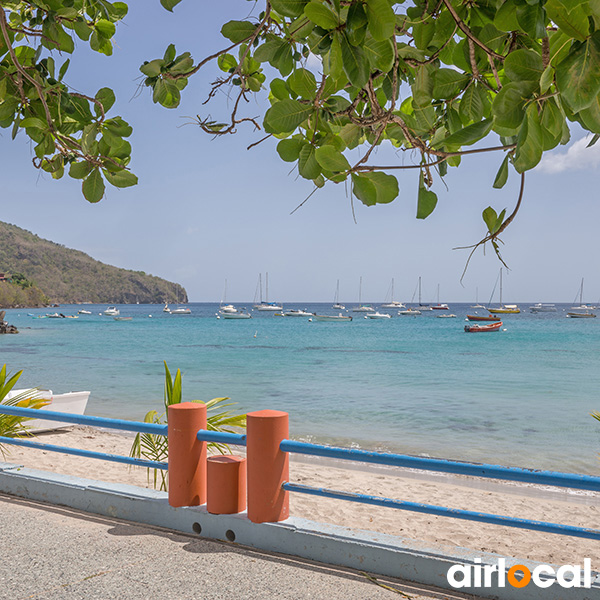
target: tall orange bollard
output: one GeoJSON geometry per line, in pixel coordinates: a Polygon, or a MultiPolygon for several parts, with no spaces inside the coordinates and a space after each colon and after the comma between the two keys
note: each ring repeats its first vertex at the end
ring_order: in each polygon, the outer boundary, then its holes
{"type": "Polygon", "coordinates": [[[289,517],[289,493],[283,490],[281,485],[289,479],[289,455],[279,449],[280,442],[289,437],[289,418],[288,413],[274,410],[263,410],[247,413],[247,478],[248,500],[248,518],[255,523],[283,521],[289,517]]]}
{"type": "Polygon", "coordinates": [[[207,447],[206,442],[199,441],[196,436],[198,430],[207,428],[207,410],[204,404],[187,402],[168,406],[168,442],[169,448],[168,465],[169,487],[168,495],[169,503],[172,507],[195,506],[206,503],[206,475],[207,447]]]}

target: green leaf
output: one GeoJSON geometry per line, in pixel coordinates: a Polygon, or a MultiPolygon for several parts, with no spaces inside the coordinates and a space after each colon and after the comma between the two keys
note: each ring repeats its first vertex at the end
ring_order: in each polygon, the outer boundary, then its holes
{"type": "Polygon", "coordinates": [[[107,170],[102,170],[108,182],[114,186],[120,188],[124,188],[132,186],[137,185],[138,181],[138,177],[129,171],[124,169],[116,172],[112,172],[107,170]]]}
{"type": "Polygon", "coordinates": [[[174,44],[169,44],[164,54],[163,59],[165,66],[172,62],[175,59],[176,55],[176,49],[174,44]]]}
{"type": "MultiPolygon", "coordinates": [[[[499,169],[493,184],[493,188],[499,189],[503,188],[507,181],[508,177],[508,167],[509,155],[507,154],[504,159],[499,169]]],[[[484,218],[485,221],[485,215],[484,218]]]]}
{"type": "Polygon", "coordinates": [[[264,128],[267,133],[272,133],[276,134],[285,133],[291,133],[309,117],[313,110],[313,106],[304,104],[296,100],[289,99],[276,102],[272,107],[267,110],[264,119],[264,128]]]}
{"type": "Polygon", "coordinates": [[[466,122],[473,121],[477,122],[481,120],[483,115],[483,104],[478,90],[476,84],[472,83],[465,91],[460,101],[459,110],[459,114],[466,122]]]}
{"type": "Polygon", "coordinates": [[[149,77],[156,77],[160,75],[165,62],[161,59],[155,59],[149,62],[145,62],[140,68],[140,71],[144,74],[149,77]]]}
{"type": "Polygon", "coordinates": [[[303,14],[305,6],[308,4],[309,0],[271,0],[271,8],[282,16],[297,17],[303,14]]]}
{"type": "Polygon", "coordinates": [[[372,206],[376,204],[384,204],[392,202],[398,196],[399,190],[398,181],[394,176],[379,172],[368,172],[370,173],[352,174],[353,192],[356,197],[367,206],[372,206]]]}
{"type": "Polygon", "coordinates": [[[396,21],[394,12],[388,0],[367,0],[367,7],[368,27],[371,34],[375,40],[382,41],[389,38],[393,35],[396,21]]]}
{"type": "Polygon", "coordinates": [[[388,72],[392,68],[394,60],[394,54],[393,45],[391,39],[387,39],[383,41],[377,41],[371,37],[367,37],[362,47],[367,58],[373,70],[378,70],[384,73],[388,72]]]}
{"type": "Polygon", "coordinates": [[[59,70],[59,74],[58,79],[61,82],[67,70],[70,64],[70,59],[67,59],[63,64],[59,70]]]}
{"type": "MultiPolygon", "coordinates": [[[[565,116],[556,103],[555,98],[550,98],[544,102],[542,109],[541,116],[542,146],[544,151],[552,149],[558,145],[561,141],[563,133],[563,127],[565,123],[565,116]]],[[[580,116],[583,116],[583,113],[592,107],[580,112],[580,116]]],[[[598,105],[596,99],[591,106],[598,105]]]]}
{"type": "Polygon", "coordinates": [[[423,174],[421,174],[419,183],[418,198],[417,211],[416,218],[421,219],[426,219],[434,210],[437,204],[437,196],[432,190],[427,190],[424,184],[423,174]]]}
{"type": "MultiPolygon", "coordinates": [[[[115,95],[112,89],[106,87],[99,90],[96,94],[95,99],[101,103],[105,114],[109,111],[112,106],[113,106],[116,99],[115,95]]],[[[98,117],[100,116],[101,112],[98,106],[94,103],[94,109],[98,117]]]]}
{"type": "Polygon", "coordinates": [[[544,70],[540,79],[540,90],[543,95],[548,91],[550,87],[554,82],[555,69],[550,63],[544,70]]]}
{"type": "Polygon", "coordinates": [[[361,47],[355,47],[350,44],[346,35],[342,35],[340,42],[342,55],[343,69],[350,83],[357,88],[362,88],[368,81],[370,73],[368,62],[361,47]]]}
{"type": "Polygon", "coordinates": [[[496,211],[491,207],[487,207],[482,213],[482,217],[488,229],[491,234],[495,233],[494,229],[495,229],[498,218],[496,211]]]}
{"type": "Polygon", "coordinates": [[[304,8],[304,13],[313,23],[322,28],[328,30],[336,28],[339,24],[338,16],[331,11],[326,5],[316,1],[310,1],[304,8]]]}
{"type": "Polygon", "coordinates": [[[302,147],[306,145],[305,140],[293,138],[291,139],[285,139],[280,141],[277,146],[277,151],[282,160],[289,162],[295,162],[299,158],[302,147]]]}
{"type": "Polygon", "coordinates": [[[153,101],[160,104],[166,108],[175,108],[180,104],[181,94],[175,82],[169,80],[159,79],[154,86],[153,101]]]}
{"type": "Polygon", "coordinates": [[[321,173],[321,169],[315,157],[315,147],[307,143],[302,148],[300,152],[298,164],[299,173],[303,178],[313,180],[319,177],[321,173]]]}
{"type": "MultiPolygon", "coordinates": [[[[591,105],[578,113],[585,126],[589,131],[600,135],[600,99],[597,95],[591,105]]],[[[544,119],[543,124],[544,126],[544,119]]]]}
{"type": "Polygon", "coordinates": [[[115,35],[116,29],[115,25],[113,22],[103,19],[99,19],[95,24],[95,30],[101,35],[106,38],[110,38],[115,35]]]}
{"type": "Polygon", "coordinates": [[[493,123],[491,119],[486,119],[468,126],[452,134],[446,138],[442,142],[444,146],[461,146],[470,145],[478,141],[487,135],[491,129],[493,123]]]}
{"type": "Polygon", "coordinates": [[[288,78],[287,82],[289,87],[299,96],[305,99],[313,99],[315,98],[317,86],[315,76],[309,71],[303,68],[299,68],[292,73],[288,78]]]}
{"type": "Polygon", "coordinates": [[[449,99],[458,95],[470,79],[468,75],[459,72],[453,69],[441,68],[434,72],[433,77],[434,82],[433,91],[433,99],[449,99]]]}
{"type": "Polygon", "coordinates": [[[30,128],[41,129],[45,130],[48,129],[48,124],[40,119],[35,117],[29,117],[20,121],[19,126],[23,128],[30,128]]]}
{"type": "Polygon", "coordinates": [[[256,29],[256,25],[247,21],[242,21],[232,20],[225,24],[221,29],[221,34],[234,43],[239,43],[251,37],[256,29]]]}
{"type": "Polygon", "coordinates": [[[505,85],[496,96],[492,104],[492,108],[494,116],[494,125],[498,125],[501,127],[513,129],[518,127],[523,120],[525,103],[530,97],[534,87],[531,82],[512,82],[505,85]]]}
{"type": "Polygon", "coordinates": [[[548,0],[545,5],[545,10],[552,21],[565,33],[569,36],[581,41],[583,41],[590,35],[588,14],[583,7],[583,3],[570,0],[548,0]]]}
{"type": "Polygon", "coordinates": [[[539,81],[542,75],[544,68],[541,56],[536,52],[529,50],[520,49],[514,51],[508,55],[504,63],[505,74],[513,81],[531,81],[535,82],[539,81]]]}
{"type": "Polygon", "coordinates": [[[71,163],[70,167],[69,172],[70,177],[77,179],[83,179],[87,177],[93,169],[93,165],[85,161],[75,163],[71,163]]]}
{"type": "Polygon", "coordinates": [[[173,8],[182,1],[180,0],[160,0],[161,5],[167,10],[171,12],[173,12],[173,8]]]}
{"type": "Polygon", "coordinates": [[[326,145],[316,149],[315,154],[315,158],[324,171],[341,172],[349,170],[350,169],[350,165],[344,155],[332,146],[326,145]]]}
{"type": "Polygon", "coordinates": [[[533,104],[527,107],[526,118],[522,125],[518,136],[517,147],[513,164],[518,173],[522,173],[533,168],[540,162],[543,152],[542,131],[537,106],[533,104]]]}
{"type": "Polygon", "coordinates": [[[98,168],[94,168],[88,177],[83,181],[82,190],[84,197],[91,203],[95,203],[101,200],[104,194],[105,186],[100,170],[98,168]]]}
{"type": "Polygon", "coordinates": [[[556,82],[562,98],[567,105],[575,112],[588,107],[600,91],[600,31],[596,31],[585,43],[575,44],[566,58],[556,66],[556,82]]]}

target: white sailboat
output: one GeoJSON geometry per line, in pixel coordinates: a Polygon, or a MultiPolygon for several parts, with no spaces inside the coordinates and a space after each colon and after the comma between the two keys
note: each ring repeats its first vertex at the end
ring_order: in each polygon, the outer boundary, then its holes
{"type": "Polygon", "coordinates": [[[380,306],[383,308],[387,308],[398,309],[405,308],[405,305],[401,302],[394,300],[394,278],[392,278],[391,283],[391,292],[388,296],[386,293],[386,301],[380,306]],[[389,301],[387,300],[389,296],[389,301]]]}
{"type": "Polygon", "coordinates": [[[483,309],[487,308],[485,306],[480,304],[478,300],[478,287],[476,287],[476,304],[471,306],[471,308],[479,309],[479,308],[483,309]]]}
{"type": "Polygon", "coordinates": [[[437,289],[437,304],[430,307],[434,310],[449,310],[448,304],[442,303],[441,304],[439,300],[440,294],[440,285],[438,282],[437,289]]]}
{"type": "MultiPolygon", "coordinates": [[[[595,318],[597,314],[590,312],[594,307],[583,303],[583,292],[584,278],[582,278],[580,287],[579,296],[579,306],[573,306],[566,316],[570,318],[595,318]]],[[[578,298],[576,296],[575,300],[578,298]]]]}
{"type": "Polygon", "coordinates": [[[421,292],[421,276],[419,276],[418,283],[418,292],[419,310],[424,311],[431,311],[432,309],[428,304],[424,304],[422,303],[421,292]]]}
{"type": "Polygon", "coordinates": [[[338,278],[337,283],[336,290],[334,298],[334,302],[332,308],[335,309],[340,310],[344,310],[345,306],[340,303],[339,300],[339,280],[338,278]]]}
{"type": "Polygon", "coordinates": [[[259,311],[280,311],[283,309],[282,305],[273,302],[269,302],[269,294],[268,275],[268,271],[266,274],[266,286],[265,288],[266,294],[264,303],[262,300],[262,280],[259,274],[260,296],[260,304],[254,306],[259,311]]]}
{"type": "Polygon", "coordinates": [[[374,308],[369,305],[363,305],[362,302],[362,276],[360,277],[359,290],[359,297],[358,306],[353,309],[353,312],[374,312],[374,308]]]}
{"type": "Polygon", "coordinates": [[[238,312],[234,305],[226,303],[227,291],[227,279],[225,279],[225,284],[223,296],[219,308],[219,313],[223,314],[224,313],[230,313],[230,314],[238,312]]]}
{"type": "MultiPolygon", "coordinates": [[[[516,314],[520,313],[520,310],[516,304],[510,304],[504,305],[502,301],[502,293],[503,289],[502,284],[502,268],[500,268],[499,280],[500,282],[500,299],[499,306],[494,308],[489,308],[487,309],[490,313],[495,314],[516,314]]],[[[492,298],[493,296],[494,290],[492,293],[492,298]]],[[[491,297],[490,299],[490,305],[491,303],[491,297]]]]}

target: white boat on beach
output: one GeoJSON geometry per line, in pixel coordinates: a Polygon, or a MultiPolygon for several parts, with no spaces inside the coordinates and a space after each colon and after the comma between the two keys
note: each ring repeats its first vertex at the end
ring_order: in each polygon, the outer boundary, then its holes
{"type": "MultiPolygon", "coordinates": [[[[24,393],[30,392],[29,397],[41,398],[50,402],[42,410],[69,413],[83,416],[91,391],[72,392],[61,394],[53,394],[52,390],[35,390],[17,389],[8,393],[6,397],[9,399],[24,393]]],[[[60,429],[71,426],[71,424],[48,420],[40,419],[32,419],[23,422],[29,432],[36,433],[60,429]]]]}
{"type": "Polygon", "coordinates": [[[120,313],[119,309],[113,306],[108,307],[103,311],[103,315],[108,316],[118,316],[120,313]]]}

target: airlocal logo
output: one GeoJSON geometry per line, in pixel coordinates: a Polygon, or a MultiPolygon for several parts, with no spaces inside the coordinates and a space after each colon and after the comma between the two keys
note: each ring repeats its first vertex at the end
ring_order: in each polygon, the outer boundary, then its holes
{"type": "Polygon", "coordinates": [[[564,565],[557,568],[544,564],[540,564],[531,569],[521,564],[514,565],[507,569],[505,558],[499,558],[497,564],[482,564],[481,559],[476,557],[473,565],[460,564],[450,567],[447,574],[448,583],[455,588],[486,587],[506,587],[507,583],[514,588],[523,588],[529,585],[530,583],[540,588],[549,588],[555,583],[564,588],[591,588],[592,580],[591,559],[587,558],[583,560],[583,568],[579,565],[564,565]],[[493,573],[495,582],[491,583],[493,573]]]}

